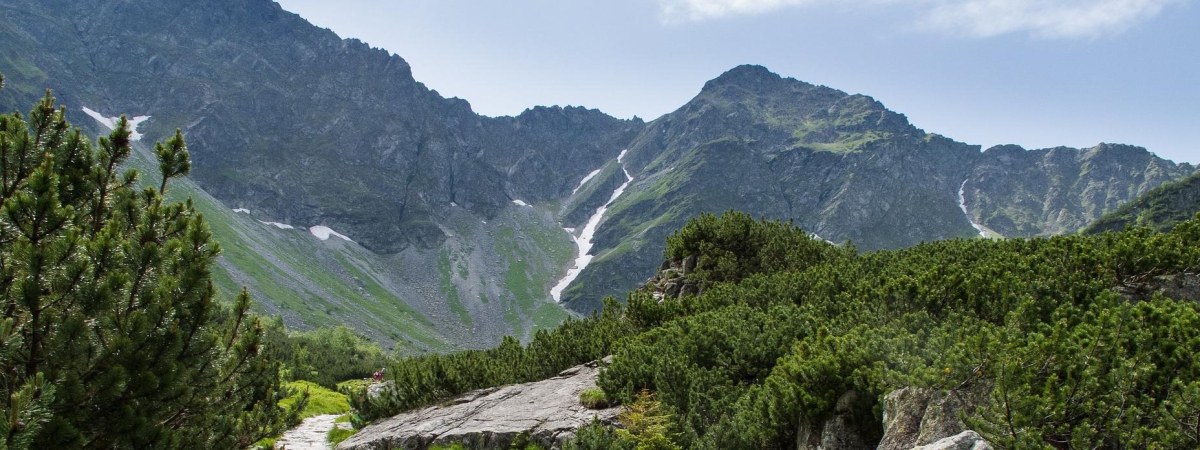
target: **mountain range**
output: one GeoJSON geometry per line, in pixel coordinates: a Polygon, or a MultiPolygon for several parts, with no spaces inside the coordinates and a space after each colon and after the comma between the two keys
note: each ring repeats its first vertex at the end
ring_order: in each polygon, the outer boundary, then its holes
{"type": "Polygon", "coordinates": [[[268,0],[128,0],[99,4],[77,0],[0,0],[0,72],[6,75],[0,106],[24,111],[50,87],[74,122],[95,134],[107,131],[99,117],[150,116],[137,128],[146,143],[165,138],[177,128],[184,132],[194,162],[190,179],[176,194],[195,198],[225,250],[216,279],[226,293],[247,285],[263,312],[280,315],[298,329],[345,322],[378,342],[415,352],[491,346],[506,334],[527,337],[572,315],[596,310],[604,296],[621,294],[643,283],[661,263],[665,237],[698,213],[736,209],[767,218],[791,220],[821,238],[867,250],[907,247],[923,241],[951,238],[1040,236],[1071,233],[1154,188],[1196,173],[1195,166],[1165,160],[1140,147],[1112,144],[1031,150],[1015,146],[979,147],[924,131],[874,99],[779,76],[760,66],[737,66],[705,84],[697,96],[678,109],[652,121],[619,119],[582,107],[532,107],[516,117],[488,117],[474,113],[466,100],[444,97],[414,79],[409,65],[399,56],[312,25],[268,0]]]}
{"type": "Polygon", "coordinates": [[[1101,233],[1108,231],[1121,231],[1130,226],[1143,226],[1162,232],[1170,231],[1178,224],[1194,217],[1200,210],[1200,172],[1180,181],[1165,184],[1118,208],[1105,214],[1099,219],[1081,231],[1087,234],[1101,233]]]}

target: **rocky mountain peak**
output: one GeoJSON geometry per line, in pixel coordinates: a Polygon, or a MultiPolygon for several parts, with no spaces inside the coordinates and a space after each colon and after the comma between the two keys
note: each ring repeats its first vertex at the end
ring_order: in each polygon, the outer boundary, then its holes
{"type": "Polygon", "coordinates": [[[744,64],[735,67],[723,73],[719,76],[705,83],[703,90],[717,89],[723,86],[753,87],[782,81],[784,78],[761,65],[744,64]]]}
{"type": "Polygon", "coordinates": [[[1115,157],[1145,157],[1152,154],[1146,148],[1138,146],[1124,144],[1104,143],[1103,142],[1095,146],[1084,150],[1083,158],[1104,157],[1104,156],[1115,157]]]}
{"type": "Polygon", "coordinates": [[[831,143],[844,140],[858,140],[862,132],[873,131],[903,135],[924,134],[911,126],[905,116],[889,110],[880,102],[871,97],[860,94],[851,94],[835,89],[780,76],[759,65],[743,65],[734,68],[709,81],[694,100],[672,115],[695,116],[714,113],[723,122],[751,122],[783,132],[783,137],[794,136],[802,143],[831,143]]]}
{"type": "Polygon", "coordinates": [[[826,107],[838,100],[847,96],[845,92],[823,86],[819,86],[789,77],[783,77],[760,65],[740,65],[725,72],[705,84],[697,98],[722,98],[729,101],[763,101],[782,100],[791,102],[818,103],[826,107]]]}
{"type": "Polygon", "coordinates": [[[1021,154],[1027,151],[1022,146],[1013,144],[1003,144],[997,145],[988,148],[982,153],[995,157],[1013,157],[1021,154]]]}

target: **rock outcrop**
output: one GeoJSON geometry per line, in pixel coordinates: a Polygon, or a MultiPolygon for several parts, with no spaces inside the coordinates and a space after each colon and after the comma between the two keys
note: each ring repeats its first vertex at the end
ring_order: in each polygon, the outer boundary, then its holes
{"type": "Polygon", "coordinates": [[[913,450],[990,450],[991,448],[982,437],[973,431],[965,431],[956,435],[942,439],[930,444],[914,447],[913,450]]]}
{"type": "Polygon", "coordinates": [[[877,450],[924,450],[945,449],[982,450],[992,448],[976,433],[968,429],[959,416],[970,414],[985,400],[985,390],[939,390],[909,387],[890,392],[884,399],[883,423],[885,432],[877,450]]]}
{"type": "Polygon", "coordinates": [[[463,395],[445,404],[407,412],[369,425],[337,446],[337,450],[374,450],[387,449],[424,450],[435,444],[462,443],[467,449],[507,449],[518,436],[528,436],[529,440],[548,448],[559,448],[562,443],[574,436],[574,431],[596,419],[608,424],[616,420],[620,407],[595,410],[587,409],[579,402],[580,392],[594,387],[599,370],[597,362],[572,368],[549,380],[474,391],[463,395]]]}
{"type": "Polygon", "coordinates": [[[802,421],[797,437],[797,450],[872,450],[880,439],[880,433],[873,420],[865,420],[860,413],[864,411],[870,411],[869,401],[855,391],[850,391],[839,398],[832,417],[820,424],[815,424],[810,421],[802,421]]]}
{"type": "Polygon", "coordinates": [[[664,298],[679,299],[686,296],[700,294],[700,289],[696,284],[688,281],[686,275],[695,269],[697,262],[697,257],[693,254],[681,261],[674,261],[668,260],[664,261],[657,272],[645,282],[641,289],[649,291],[661,303],[664,298]]]}
{"type": "Polygon", "coordinates": [[[1114,289],[1126,299],[1135,302],[1152,300],[1156,294],[1160,294],[1164,297],[1181,301],[1200,302],[1200,275],[1187,273],[1183,274],[1170,274],[1158,276],[1145,281],[1128,281],[1114,289]]]}
{"type": "Polygon", "coordinates": [[[367,387],[367,393],[369,398],[374,399],[380,397],[385,390],[388,390],[393,388],[395,384],[394,380],[387,380],[389,381],[373,383],[367,387]]]}

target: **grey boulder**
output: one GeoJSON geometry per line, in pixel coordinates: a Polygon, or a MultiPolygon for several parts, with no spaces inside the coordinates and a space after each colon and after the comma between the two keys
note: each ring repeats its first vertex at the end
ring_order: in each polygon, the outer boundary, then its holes
{"type": "Polygon", "coordinates": [[[992,448],[980,435],[973,431],[968,430],[953,436],[947,437],[930,444],[916,447],[911,450],[991,450],[992,448]]]}
{"type": "Polygon", "coordinates": [[[595,381],[600,369],[596,362],[562,371],[559,376],[541,381],[473,391],[444,404],[407,412],[371,424],[338,445],[337,450],[372,450],[391,449],[424,450],[435,444],[462,443],[467,449],[508,449],[512,442],[523,434],[531,441],[547,448],[559,448],[567,440],[573,438],[575,431],[595,419],[603,423],[614,423],[620,407],[592,410],[582,406],[579,399],[581,392],[596,386],[595,381]]]}

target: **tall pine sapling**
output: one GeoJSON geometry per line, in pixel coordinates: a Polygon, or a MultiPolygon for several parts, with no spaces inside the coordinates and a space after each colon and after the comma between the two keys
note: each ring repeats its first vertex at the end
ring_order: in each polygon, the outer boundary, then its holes
{"type": "Polygon", "coordinates": [[[167,141],[165,146],[162,142],[156,144],[155,149],[155,153],[158,159],[162,177],[159,192],[165,194],[166,190],[166,186],[169,179],[188,174],[190,171],[190,158],[184,142],[181,130],[176,130],[175,135],[167,141]]]}
{"type": "Polygon", "coordinates": [[[0,116],[0,288],[5,300],[0,325],[0,435],[0,449],[41,448],[245,448],[264,437],[278,434],[287,422],[277,402],[287,396],[279,381],[280,366],[262,354],[263,323],[249,312],[250,298],[244,290],[230,308],[219,303],[210,270],[220,252],[208,226],[190,202],[170,203],[163,196],[168,180],[188,173],[190,160],[180,132],[155,147],[162,183],[139,190],[137,171],[123,169],[132,152],[128,122],[123,116],[111,134],[93,144],[65,120],[65,109],[57,109],[49,93],[25,119],[18,114],[0,116]]]}

